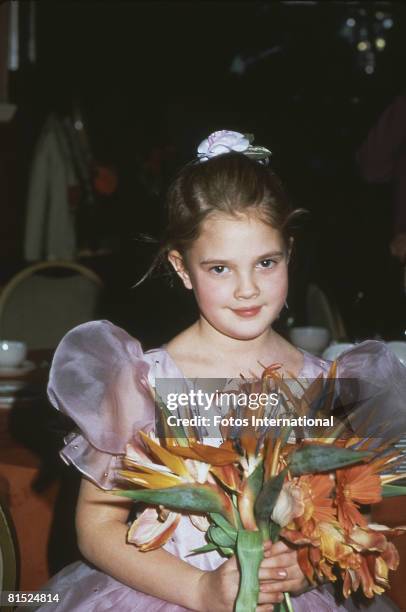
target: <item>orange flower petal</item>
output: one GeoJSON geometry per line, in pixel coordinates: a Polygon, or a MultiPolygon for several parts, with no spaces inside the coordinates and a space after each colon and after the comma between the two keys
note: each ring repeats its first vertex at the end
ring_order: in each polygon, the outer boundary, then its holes
{"type": "Polygon", "coordinates": [[[370,529],[366,529],[359,527],[354,527],[347,536],[347,540],[356,551],[376,551],[380,552],[384,551],[387,545],[387,541],[385,535],[381,532],[370,529]]]}
{"type": "Polygon", "coordinates": [[[173,473],[178,475],[184,478],[189,481],[193,481],[182,459],[174,455],[173,452],[170,452],[164,448],[154,441],[142,431],[140,431],[140,434],[145,443],[147,444],[154,455],[156,455],[163,464],[170,468],[173,473]]]}
{"type": "Polygon", "coordinates": [[[119,470],[118,473],[122,478],[130,482],[137,484],[146,488],[150,488],[154,489],[165,488],[176,486],[182,483],[182,480],[178,477],[172,474],[160,473],[160,472],[148,474],[146,473],[127,470],[119,470]]]}
{"type": "Polygon", "coordinates": [[[382,594],[385,589],[379,586],[374,582],[374,578],[371,574],[370,570],[368,566],[367,559],[363,556],[361,556],[361,563],[360,567],[357,571],[359,576],[362,587],[364,593],[367,598],[373,598],[377,594],[382,594]]]}
{"type": "Polygon", "coordinates": [[[217,447],[206,445],[196,442],[192,442],[189,447],[171,447],[171,453],[177,456],[206,462],[216,466],[227,465],[236,461],[240,457],[236,451],[227,448],[217,447]]]}
{"type": "Polygon", "coordinates": [[[314,577],[314,569],[310,561],[309,556],[309,546],[303,546],[298,549],[297,554],[297,560],[300,567],[303,573],[312,586],[316,584],[314,577]]]}
{"type": "Polygon", "coordinates": [[[237,468],[233,464],[222,466],[212,466],[210,469],[211,473],[215,475],[222,483],[230,489],[234,491],[240,491],[241,481],[240,475],[237,468]]]}
{"type": "Polygon", "coordinates": [[[127,542],[136,544],[142,551],[149,551],[160,547],[166,543],[178,526],[181,516],[179,513],[169,512],[164,522],[158,520],[158,515],[156,510],[148,507],[132,524],[127,535],[127,542]]]}
{"type": "Polygon", "coordinates": [[[392,542],[388,542],[385,550],[381,553],[382,557],[386,564],[389,569],[393,571],[397,570],[400,560],[398,550],[392,542]]]}

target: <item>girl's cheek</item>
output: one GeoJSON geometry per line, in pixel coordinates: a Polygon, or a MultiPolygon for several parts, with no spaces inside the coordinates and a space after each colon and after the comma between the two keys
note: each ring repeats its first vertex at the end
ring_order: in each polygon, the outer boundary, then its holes
{"type": "Polygon", "coordinates": [[[271,292],[275,295],[281,295],[287,293],[288,287],[288,280],[287,273],[282,269],[278,274],[267,280],[265,286],[267,290],[271,292]]]}

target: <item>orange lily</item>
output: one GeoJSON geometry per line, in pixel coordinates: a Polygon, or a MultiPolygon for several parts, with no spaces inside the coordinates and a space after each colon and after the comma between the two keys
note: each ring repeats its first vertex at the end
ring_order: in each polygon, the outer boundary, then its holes
{"type": "Polygon", "coordinates": [[[337,507],[339,521],[344,527],[348,531],[357,525],[366,526],[367,522],[365,518],[358,510],[360,504],[372,504],[377,503],[382,500],[381,491],[381,481],[379,476],[376,472],[379,468],[373,462],[366,464],[358,465],[342,469],[336,470],[336,494],[335,503],[337,507]]]}
{"type": "Polygon", "coordinates": [[[381,525],[369,525],[368,528],[355,527],[347,537],[347,540],[358,553],[359,567],[349,568],[343,568],[342,572],[343,580],[343,593],[346,598],[361,585],[366,597],[371,598],[378,594],[382,594],[388,586],[388,576],[389,570],[396,570],[399,563],[399,556],[396,547],[386,539],[386,535],[398,535],[406,531],[406,527],[391,529],[381,525]]]}
{"type": "Polygon", "coordinates": [[[331,494],[334,484],[332,477],[328,474],[315,474],[313,475],[304,475],[299,478],[297,484],[302,490],[305,509],[303,515],[297,518],[297,523],[305,534],[312,530],[320,521],[328,522],[336,520],[336,514],[333,505],[331,494]]]}

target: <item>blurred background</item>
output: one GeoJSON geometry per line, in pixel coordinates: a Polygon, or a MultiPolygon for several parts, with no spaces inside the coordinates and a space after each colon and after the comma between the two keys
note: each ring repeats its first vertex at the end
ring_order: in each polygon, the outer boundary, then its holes
{"type": "MultiPolygon", "coordinates": [[[[12,121],[1,124],[1,177],[0,284],[27,264],[26,229],[30,179],[36,148],[51,113],[61,122],[69,118],[85,144],[93,184],[100,168],[108,184],[89,196],[86,183],[80,175],[68,205],[75,218],[75,258],[101,275],[106,289],[101,313],[152,345],[165,340],[195,316],[192,300],[176,286],[171,290],[163,279],[149,280],[135,290],[131,288],[147,269],[158,246],[141,240],[142,233],[159,240],[164,217],[164,190],[177,168],[193,157],[198,143],[212,131],[225,128],[255,134],[256,142],[271,147],[273,168],[281,175],[295,206],[305,207],[309,212],[299,225],[292,274],[289,323],[305,324],[304,291],[308,282],[316,282],[339,307],[350,340],[374,337],[397,340],[405,329],[404,267],[388,252],[394,229],[393,181],[370,184],[362,178],[355,154],[380,115],[405,89],[406,29],[406,6],[396,2],[112,2],[42,2],[6,3],[13,12],[11,39],[8,48],[8,101],[17,106],[12,121]]],[[[36,252],[31,260],[52,258],[53,254],[36,252]]]]}
{"type": "MultiPolygon", "coordinates": [[[[226,129],[255,134],[255,142],[272,149],[272,168],[281,176],[294,205],[308,210],[297,226],[288,304],[277,324],[282,334],[299,325],[327,326],[331,340],[350,343],[370,338],[404,342],[397,347],[406,364],[406,270],[406,4],[398,2],[231,2],[111,2],[0,1],[0,338],[24,341],[14,362],[0,361],[0,503],[5,498],[17,530],[22,590],[40,587],[51,574],[78,557],[73,520],[79,476],[57,458],[63,437],[74,425],[47,404],[45,393],[52,353],[63,334],[79,322],[106,317],[140,339],[146,349],[162,344],[193,321],[197,315],[192,296],[163,271],[134,288],[153,261],[165,221],[165,192],[176,171],[195,156],[198,143],[215,130],[226,129]]],[[[396,502],[377,522],[403,523],[405,508],[396,502]]],[[[399,570],[391,594],[400,605],[406,598],[399,570]]],[[[19,583],[10,581],[9,591],[19,583]]]]}

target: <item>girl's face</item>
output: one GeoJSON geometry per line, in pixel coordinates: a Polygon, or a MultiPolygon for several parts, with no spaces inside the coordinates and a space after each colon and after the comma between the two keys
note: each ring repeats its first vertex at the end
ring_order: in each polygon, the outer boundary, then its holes
{"type": "Polygon", "coordinates": [[[278,316],[286,300],[288,285],[287,267],[289,254],[280,232],[267,225],[254,214],[235,217],[218,214],[206,219],[199,237],[188,251],[184,261],[178,251],[171,251],[169,259],[188,289],[193,289],[202,317],[214,328],[221,333],[233,338],[244,340],[254,339],[266,332],[278,316]]]}

